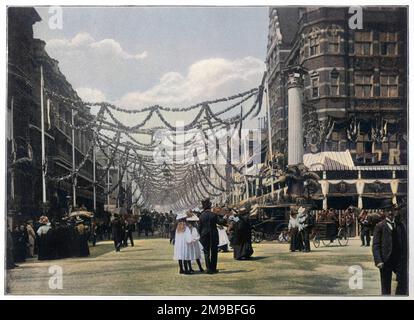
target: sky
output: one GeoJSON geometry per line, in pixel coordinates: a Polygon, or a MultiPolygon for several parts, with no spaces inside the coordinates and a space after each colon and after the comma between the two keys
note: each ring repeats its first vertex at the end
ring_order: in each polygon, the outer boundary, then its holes
{"type": "Polygon", "coordinates": [[[128,108],[136,108],[156,104],[179,107],[206,100],[230,95],[259,86],[264,71],[268,29],[268,7],[62,7],[62,28],[50,28],[49,23],[55,12],[49,13],[49,7],[36,7],[43,21],[34,24],[34,37],[46,40],[46,49],[51,57],[57,59],[61,70],[81,98],[87,101],[109,101],[128,108]]]}

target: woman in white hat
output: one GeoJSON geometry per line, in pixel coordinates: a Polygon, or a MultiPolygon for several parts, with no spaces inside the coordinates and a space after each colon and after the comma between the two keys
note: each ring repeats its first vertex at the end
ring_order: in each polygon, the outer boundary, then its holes
{"type": "Polygon", "coordinates": [[[189,269],[190,261],[188,261],[189,253],[188,254],[189,248],[189,242],[191,242],[191,232],[189,228],[186,223],[187,213],[180,213],[182,214],[177,214],[176,219],[178,222],[175,233],[174,252],[174,260],[178,261],[179,267],[179,274],[191,274],[191,271],[189,269]]]}
{"type": "Polygon", "coordinates": [[[202,246],[200,242],[199,243],[200,236],[196,227],[196,222],[200,220],[199,219],[195,214],[190,214],[192,215],[188,215],[186,220],[191,233],[191,238],[189,239],[188,246],[188,254],[187,259],[189,262],[189,268],[190,272],[194,272],[191,265],[191,261],[195,260],[199,268],[200,273],[205,271],[202,267],[200,259],[201,259],[202,246]]]}

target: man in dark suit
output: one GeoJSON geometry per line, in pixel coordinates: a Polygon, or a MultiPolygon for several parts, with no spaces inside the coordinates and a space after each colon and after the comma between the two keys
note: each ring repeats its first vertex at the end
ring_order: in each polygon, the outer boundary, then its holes
{"type": "Polygon", "coordinates": [[[211,211],[211,203],[209,198],[202,201],[202,206],[203,210],[199,218],[199,225],[200,243],[202,244],[205,257],[207,272],[205,273],[212,274],[218,272],[217,267],[219,236],[217,228],[217,215],[211,211]]]}
{"type": "Polygon", "coordinates": [[[398,215],[398,210],[392,203],[391,199],[388,199],[386,203],[383,206],[386,218],[375,226],[373,240],[373,253],[375,265],[380,269],[381,287],[382,295],[390,295],[391,291],[392,273],[394,272],[397,277],[397,286],[395,294],[398,295],[408,295],[408,282],[407,245],[407,235],[406,228],[403,223],[400,222],[398,215]]]}

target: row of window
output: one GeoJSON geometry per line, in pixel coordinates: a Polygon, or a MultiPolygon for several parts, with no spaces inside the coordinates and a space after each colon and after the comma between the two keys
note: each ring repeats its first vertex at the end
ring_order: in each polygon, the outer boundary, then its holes
{"type": "MultiPolygon", "coordinates": [[[[354,43],[354,53],[357,55],[366,56],[373,55],[373,33],[368,31],[359,31],[355,32],[354,43]]],[[[384,56],[394,56],[398,55],[398,33],[380,32],[379,39],[379,53],[384,56]]],[[[316,35],[309,37],[307,42],[308,50],[304,49],[304,53],[305,57],[315,56],[322,52],[320,43],[322,38],[320,34],[316,34],[316,35]]],[[[337,32],[332,34],[328,34],[326,38],[328,42],[327,51],[330,53],[340,53],[340,47],[341,37],[337,32]]]]}
{"type": "MultiPolygon", "coordinates": [[[[70,124],[72,120],[71,117],[71,113],[69,110],[68,112],[66,108],[59,108],[59,104],[55,106],[57,112],[64,121],[63,121],[58,118],[56,118],[56,126],[62,131],[70,138],[72,134],[72,130],[70,126],[65,124],[64,120],[65,121],[70,124]]],[[[86,153],[90,146],[90,142],[88,138],[83,131],[77,130],[75,130],[75,146],[84,153],[86,153]]]]}
{"type": "MultiPolygon", "coordinates": [[[[372,74],[354,74],[354,91],[355,97],[364,98],[374,97],[373,86],[374,88],[374,78],[372,74]]],[[[380,87],[380,97],[399,97],[398,88],[399,84],[398,75],[386,74],[381,74],[379,83],[380,87]]],[[[336,96],[340,95],[340,75],[337,73],[331,73],[330,84],[330,96],[336,96]]],[[[319,97],[319,76],[315,76],[311,78],[311,94],[312,98],[319,97]]]]}

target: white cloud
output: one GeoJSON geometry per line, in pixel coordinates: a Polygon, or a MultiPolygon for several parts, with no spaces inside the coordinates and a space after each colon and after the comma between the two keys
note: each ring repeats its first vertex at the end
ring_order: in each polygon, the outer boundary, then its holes
{"type": "Polygon", "coordinates": [[[71,54],[75,54],[81,52],[93,58],[105,59],[128,59],[141,60],[148,57],[147,51],[131,54],[124,50],[119,42],[113,39],[105,39],[97,41],[88,33],[83,32],[76,34],[72,39],[52,39],[47,41],[46,48],[51,55],[55,56],[59,56],[63,53],[70,55],[71,54]]]}
{"type": "Polygon", "coordinates": [[[101,91],[97,89],[89,88],[81,87],[83,88],[77,88],[76,91],[82,100],[88,102],[99,102],[106,101],[106,97],[104,93],[101,91]]]}
{"type": "Polygon", "coordinates": [[[139,107],[156,104],[160,104],[166,106],[181,106],[225,96],[232,95],[236,93],[256,87],[260,84],[265,67],[264,63],[259,59],[252,57],[246,57],[241,59],[231,60],[216,58],[201,60],[191,65],[185,75],[177,72],[170,72],[165,74],[160,78],[159,83],[147,90],[127,93],[117,102],[123,106],[130,107],[139,107]]]}

